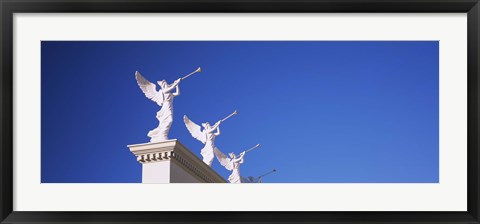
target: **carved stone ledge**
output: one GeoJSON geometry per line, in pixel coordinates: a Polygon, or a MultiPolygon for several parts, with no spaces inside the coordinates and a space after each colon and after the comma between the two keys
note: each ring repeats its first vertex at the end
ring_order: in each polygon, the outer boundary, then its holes
{"type": "Polygon", "coordinates": [[[173,157],[174,153],[173,151],[166,151],[168,152],[148,153],[135,155],[137,159],[137,161],[141,163],[158,162],[166,160],[170,160],[173,157]]]}
{"type": "Polygon", "coordinates": [[[153,171],[155,175],[161,175],[166,176],[167,181],[151,181],[143,176],[142,175],[142,182],[155,183],[163,183],[167,182],[171,183],[176,182],[191,182],[214,183],[225,183],[226,181],[217,173],[178,141],[174,139],[162,142],[154,143],[149,143],[132,145],[128,145],[131,151],[136,157],[138,162],[143,165],[143,175],[147,173],[151,176],[153,171]],[[191,177],[181,176],[176,172],[172,171],[172,167],[171,162],[191,176],[191,177]],[[168,168],[151,168],[154,163],[170,162],[168,168]],[[183,179],[190,178],[190,180],[180,180],[183,179]],[[195,181],[191,178],[193,177],[195,181]]]}

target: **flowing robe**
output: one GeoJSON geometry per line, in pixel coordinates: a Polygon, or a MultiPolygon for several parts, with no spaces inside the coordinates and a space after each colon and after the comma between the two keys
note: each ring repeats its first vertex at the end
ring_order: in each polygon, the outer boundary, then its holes
{"type": "Polygon", "coordinates": [[[207,165],[211,166],[212,163],[214,158],[214,151],[213,151],[215,147],[214,144],[215,134],[212,132],[215,130],[205,130],[206,132],[206,141],[205,145],[201,150],[201,154],[203,158],[203,160],[207,165]]]}
{"type": "Polygon", "coordinates": [[[158,127],[152,130],[147,134],[151,138],[150,142],[156,142],[165,141],[169,139],[168,136],[169,128],[170,130],[173,120],[173,99],[174,97],[172,93],[168,92],[167,93],[163,92],[164,100],[161,109],[158,111],[156,116],[159,121],[159,123],[158,127]]]}
{"type": "Polygon", "coordinates": [[[228,179],[230,183],[242,183],[240,173],[240,164],[242,164],[244,160],[243,159],[243,155],[238,158],[236,158],[232,160],[233,166],[232,174],[230,175],[228,179]]]}

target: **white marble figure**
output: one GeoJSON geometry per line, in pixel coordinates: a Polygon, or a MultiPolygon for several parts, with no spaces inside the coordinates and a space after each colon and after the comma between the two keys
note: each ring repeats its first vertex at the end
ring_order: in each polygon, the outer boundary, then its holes
{"type": "Polygon", "coordinates": [[[241,183],[260,183],[262,182],[261,178],[256,178],[252,176],[247,177],[249,178],[241,177],[241,183]]]}
{"type": "Polygon", "coordinates": [[[214,143],[215,137],[220,135],[220,125],[223,120],[217,121],[212,127],[208,122],[202,123],[203,129],[202,132],[201,127],[192,121],[184,114],[184,122],[187,128],[193,137],[198,140],[204,144],[204,146],[201,150],[201,154],[203,158],[203,160],[207,165],[211,166],[214,158],[214,154],[213,149],[215,148],[214,143]]]}
{"type": "Polygon", "coordinates": [[[278,170],[274,169],[273,170],[259,176],[258,177],[248,176],[248,178],[242,177],[241,178],[242,183],[262,183],[263,181],[263,177],[267,176],[268,175],[277,171],[278,170]]]}
{"type": "Polygon", "coordinates": [[[172,124],[173,120],[173,101],[174,97],[180,95],[179,84],[181,82],[182,78],[176,80],[170,85],[164,80],[156,82],[161,86],[159,91],[156,90],[156,85],[152,83],[147,80],[137,71],[135,74],[136,79],[139,86],[145,95],[145,96],[158,104],[162,108],[158,111],[156,116],[159,122],[158,127],[148,132],[148,137],[151,137],[150,142],[158,142],[168,140],[168,133],[172,124]],[[171,93],[173,89],[176,89],[175,93],[171,93]]]}
{"type": "Polygon", "coordinates": [[[236,156],[233,152],[229,153],[230,159],[217,148],[215,146],[214,152],[217,158],[221,165],[225,167],[227,170],[232,171],[232,173],[229,177],[228,180],[232,183],[240,183],[245,182],[241,179],[245,180],[245,178],[241,177],[240,174],[240,164],[242,164],[244,160],[243,159],[244,155],[248,152],[259,147],[261,145],[259,144],[258,144],[253,147],[240,153],[240,155],[236,156]]]}
{"type": "Polygon", "coordinates": [[[242,183],[242,178],[240,175],[240,166],[244,161],[244,156],[246,152],[244,151],[237,156],[233,153],[229,153],[230,159],[217,148],[215,147],[214,151],[217,158],[221,165],[225,167],[227,170],[232,171],[231,175],[228,178],[228,179],[230,183],[242,183]]]}
{"type": "Polygon", "coordinates": [[[141,89],[147,98],[157,103],[162,108],[158,111],[156,116],[159,122],[158,127],[148,132],[148,136],[151,138],[149,142],[159,142],[163,141],[168,140],[168,133],[172,124],[173,120],[173,101],[174,97],[180,95],[179,84],[182,80],[187,78],[196,73],[201,72],[201,68],[199,67],[194,71],[183,77],[176,80],[171,84],[169,85],[165,80],[157,81],[160,87],[159,91],[156,90],[156,85],[150,82],[146,79],[136,70],[135,76],[138,84],[141,89]],[[176,92],[171,94],[171,91],[175,88],[176,92]]]}
{"type": "Polygon", "coordinates": [[[233,113],[222,119],[214,124],[212,127],[208,122],[202,123],[203,129],[202,132],[201,127],[192,121],[184,114],[184,122],[187,128],[193,137],[206,145],[202,148],[201,153],[204,162],[210,167],[212,163],[214,158],[214,141],[215,137],[220,135],[220,130],[219,125],[226,120],[232,116],[237,114],[236,109],[233,113]]]}

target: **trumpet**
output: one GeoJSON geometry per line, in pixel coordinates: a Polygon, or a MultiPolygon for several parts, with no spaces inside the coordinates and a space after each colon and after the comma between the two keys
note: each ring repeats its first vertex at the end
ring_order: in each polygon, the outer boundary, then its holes
{"type": "Polygon", "coordinates": [[[246,153],[260,146],[260,144],[258,144],[253,147],[247,150],[245,150],[245,154],[246,153]]]}
{"type": "Polygon", "coordinates": [[[221,120],[221,122],[223,122],[234,115],[238,114],[236,110],[234,112],[221,120]]]}
{"type": "Polygon", "coordinates": [[[198,67],[197,70],[196,70],[181,78],[181,80],[183,80],[196,73],[201,72],[201,67],[198,67]]]}

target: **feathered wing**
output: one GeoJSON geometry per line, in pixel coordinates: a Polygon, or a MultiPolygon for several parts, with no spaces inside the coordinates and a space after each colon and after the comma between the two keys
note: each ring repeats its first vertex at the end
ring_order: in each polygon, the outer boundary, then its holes
{"type": "Polygon", "coordinates": [[[150,99],[155,102],[160,106],[162,106],[164,100],[162,91],[156,91],[156,85],[152,83],[147,80],[137,71],[136,70],[135,76],[138,84],[141,89],[147,98],[150,99]]]}
{"type": "Polygon", "coordinates": [[[187,128],[193,137],[198,140],[204,144],[206,143],[206,133],[201,131],[201,127],[192,121],[185,115],[184,116],[184,122],[187,128]]]}
{"type": "Polygon", "coordinates": [[[233,170],[233,164],[231,159],[229,158],[224,154],[216,147],[214,149],[214,153],[216,156],[221,165],[225,167],[226,169],[230,171],[233,170]]]}

